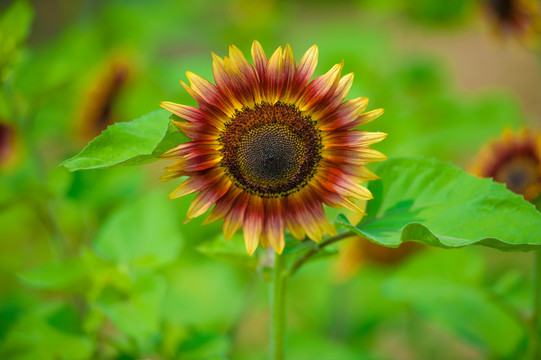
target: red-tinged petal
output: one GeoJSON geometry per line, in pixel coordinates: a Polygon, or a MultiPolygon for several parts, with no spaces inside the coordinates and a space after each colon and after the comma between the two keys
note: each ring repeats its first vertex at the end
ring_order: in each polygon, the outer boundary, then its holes
{"type": "Polygon", "coordinates": [[[167,181],[181,177],[191,175],[191,174],[181,171],[166,171],[165,173],[161,175],[159,179],[164,182],[167,181]]]}
{"type": "Polygon", "coordinates": [[[309,238],[317,242],[321,242],[322,235],[317,223],[312,214],[307,207],[307,203],[311,201],[311,199],[307,199],[303,197],[297,192],[287,197],[287,206],[289,209],[291,214],[307,234],[309,238]]]}
{"type": "Polygon", "coordinates": [[[322,137],[326,148],[338,148],[350,150],[352,148],[364,148],[381,141],[388,135],[386,133],[378,132],[369,132],[358,130],[351,130],[347,131],[343,130],[342,131],[324,132],[322,137]]]}
{"type": "Polygon", "coordinates": [[[186,74],[190,82],[191,87],[205,102],[218,108],[226,115],[230,116],[234,113],[235,109],[233,105],[226,96],[223,96],[219,89],[213,84],[207,80],[191,72],[187,72],[186,74]]]}
{"type": "Polygon", "coordinates": [[[191,157],[184,157],[169,165],[164,168],[168,171],[174,171],[195,172],[207,169],[213,167],[220,162],[221,158],[221,154],[217,152],[212,154],[198,155],[191,157]]]}
{"type": "Polygon", "coordinates": [[[369,132],[363,131],[362,134],[361,141],[359,144],[360,146],[367,147],[381,141],[387,137],[387,134],[382,132],[369,132]]]}
{"type": "Polygon", "coordinates": [[[379,177],[369,169],[365,166],[361,166],[348,164],[344,164],[328,161],[330,160],[323,160],[320,164],[321,168],[324,168],[330,171],[334,171],[331,169],[335,168],[347,174],[358,182],[361,182],[380,179],[379,177]]]}
{"type": "Polygon", "coordinates": [[[323,149],[322,155],[326,160],[332,163],[339,164],[350,164],[359,166],[368,164],[373,162],[386,160],[386,156],[378,151],[368,148],[352,148],[347,150],[341,149],[323,149]]]}
{"type": "Polygon", "coordinates": [[[341,71],[343,67],[343,63],[334,66],[325,74],[315,79],[309,83],[298,102],[299,109],[304,112],[309,110],[328,96],[332,96],[337,88],[340,78],[341,71]]]}
{"type": "Polygon", "coordinates": [[[235,186],[231,186],[229,190],[216,204],[210,213],[204,221],[203,225],[222,219],[228,213],[241,192],[241,190],[235,186]]]}
{"type": "Polygon", "coordinates": [[[190,205],[187,212],[187,218],[190,219],[200,216],[213,206],[229,189],[231,187],[231,183],[227,177],[222,177],[218,183],[211,187],[199,193],[194,199],[190,205]]]}
{"type": "Polygon", "coordinates": [[[317,181],[313,181],[308,185],[309,189],[315,191],[326,205],[333,207],[340,208],[345,208],[357,213],[361,214],[365,214],[363,210],[361,209],[350,200],[343,196],[339,194],[334,192],[330,192],[326,189],[321,186],[321,182],[317,181]]]}
{"type": "Polygon", "coordinates": [[[350,126],[350,124],[356,120],[361,113],[365,110],[368,103],[368,98],[364,97],[361,97],[349,100],[339,105],[334,112],[321,118],[318,122],[318,126],[321,130],[330,131],[341,128],[352,128],[357,126],[350,126]]]}
{"type": "Polygon", "coordinates": [[[194,140],[203,141],[208,141],[217,140],[220,136],[220,132],[216,129],[206,125],[197,124],[185,122],[175,121],[171,122],[184,133],[188,137],[194,140]]]}
{"type": "Polygon", "coordinates": [[[325,148],[331,148],[344,147],[348,148],[352,147],[356,147],[361,140],[362,136],[361,131],[357,130],[351,130],[349,131],[326,131],[322,132],[322,141],[324,144],[325,148]]]}
{"type": "Polygon", "coordinates": [[[279,100],[283,87],[283,61],[282,48],[280,45],[276,50],[270,58],[268,62],[267,71],[267,78],[266,87],[263,92],[264,98],[267,102],[274,103],[279,100]]]}
{"type": "Polygon", "coordinates": [[[234,87],[232,80],[229,75],[225,69],[224,60],[216,55],[217,54],[212,53],[213,59],[213,71],[214,79],[218,88],[222,93],[226,95],[229,100],[233,105],[236,109],[240,109],[244,106],[235,95],[233,91],[234,87]]]}
{"type": "Polygon", "coordinates": [[[336,236],[337,234],[336,230],[332,224],[328,220],[326,216],[321,202],[317,201],[310,201],[306,203],[308,209],[316,221],[317,226],[320,228],[321,232],[329,235],[336,236]]]}
{"type": "Polygon", "coordinates": [[[198,104],[200,109],[205,113],[208,114],[208,121],[216,121],[220,122],[215,124],[216,128],[220,129],[222,125],[220,124],[227,122],[232,114],[225,112],[226,110],[220,108],[215,104],[208,103],[204,98],[192,89],[189,85],[182,81],[180,81],[181,84],[186,91],[195,99],[198,104]]]}
{"type": "Polygon", "coordinates": [[[252,45],[251,51],[252,57],[254,64],[260,83],[266,78],[266,71],[268,60],[266,55],[261,45],[258,41],[254,41],[252,45]]]}
{"type": "Polygon", "coordinates": [[[192,142],[183,143],[167,151],[159,156],[159,158],[166,159],[174,158],[178,158],[190,154],[194,152],[200,154],[208,154],[214,151],[219,151],[220,145],[217,141],[190,141],[192,142]]]}
{"type": "Polygon", "coordinates": [[[318,47],[314,45],[309,49],[308,49],[299,62],[296,68],[295,81],[294,79],[295,88],[299,89],[299,93],[291,99],[294,104],[302,94],[301,90],[306,86],[310,80],[312,76],[317,65],[318,59],[318,47]]]}
{"type": "Polygon", "coordinates": [[[352,85],[353,79],[353,73],[350,73],[341,78],[336,89],[333,93],[329,93],[322,99],[321,99],[317,105],[307,111],[306,114],[317,120],[324,119],[336,111],[339,106],[340,106],[347,95],[352,85]]]}
{"type": "Polygon", "coordinates": [[[348,175],[335,168],[333,168],[328,171],[323,171],[318,172],[319,184],[330,192],[338,193],[346,197],[351,197],[360,200],[369,200],[373,198],[371,192],[363,186],[361,186],[350,179],[348,175]]]}
{"type": "Polygon", "coordinates": [[[179,157],[181,154],[185,154],[185,152],[190,152],[200,147],[205,148],[210,148],[219,149],[219,143],[215,141],[189,141],[191,142],[182,143],[160,155],[159,158],[167,159],[179,157]]]}
{"type": "Polygon", "coordinates": [[[223,171],[213,170],[208,171],[200,173],[196,173],[192,175],[177,187],[169,196],[170,199],[173,199],[187,195],[195,192],[204,190],[216,184],[220,179],[223,175],[223,171]]]}
{"type": "Polygon", "coordinates": [[[231,89],[234,95],[243,106],[253,107],[255,100],[254,92],[244,74],[240,70],[237,65],[235,61],[225,56],[224,61],[224,67],[231,80],[232,89],[231,89]]]}
{"type": "Polygon", "coordinates": [[[286,208],[286,215],[285,217],[287,228],[295,239],[300,240],[304,239],[306,236],[304,231],[302,227],[293,217],[290,213],[290,210],[286,208]]]}
{"type": "Polygon", "coordinates": [[[380,152],[376,150],[369,148],[357,148],[359,149],[355,149],[354,153],[357,154],[361,155],[363,158],[369,162],[383,161],[387,159],[387,156],[380,152]]]}
{"type": "Polygon", "coordinates": [[[249,255],[252,255],[256,249],[258,245],[261,233],[263,228],[264,212],[263,199],[257,196],[251,196],[249,202],[247,210],[246,210],[243,222],[243,231],[245,242],[246,248],[249,255]]]}
{"type": "Polygon", "coordinates": [[[293,94],[300,91],[294,86],[296,85],[294,81],[295,77],[296,67],[295,61],[292,50],[289,44],[287,44],[283,54],[283,91],[281,97],[281,101],[288,103],[291,102],[294,97],[293,94]]]}
{"type": "Polygon", "coordinates": [[[360,115],[349,124],[348,123],[348,128],[355,128],[359,126],[370,122],[374,120],[380,116],[384,113],[384,109],[377,109],[360,115]]]}
{"type": "Polygon", "coordinates": [[[339,102],[337,103],[342,103],[348,94],[351,88],[353,83],[354,75],[353,73],[349,73],[341,78],[340,80],[337,88],[334,95],[335,101],[339,102]]]}
{"type": "Polygon", "coordinates": [[[265,207],[265,229],[264,233],[274,250],[279,254],[281,254],[285,246],[285,223],[284,216],[285,214],[282,208],[282,200],[278,198],[272,198],[268,199],[265,199],[264,203],[265,207]]]}
{"type": "Polygon", "coordinates": [[[268,250],[270,243],[267,237],[264,232],[262,232],[259,238],[259,243],[262,247],[263,249],[268,250]]]}
{"type": "Polygon", "coordinates": [[[161,102],[160,106],[191,123],[203,125],[211,125],[220,130],[223,126],[223,119],[219,119],[215,117],[211,114],[205,112],[200,109],[195,107],[182,105],[163,101],[165,102],[161,102]]]}
{"type": "Polygon", "coordinates": [[[240,228],[243,223],[244,218],[249,201],[250,195],[245,192],[240,192],[242,193],[238,196],[230,210],[224,218],[223,227],[223,232],[225,239],[229,241],[240,228]]]}
{"type": "Polygon", "coordinates": [[[254,68],[246,59],[243,54],[237,46],[231,45],[229,48],[229,52],[230,58],[235,64],[238,71],[243,76],[244,80],[244,85],[248,91],[252,93],[255,103],[261,102],[261,96],[259,87],[258,76],[254,68]]]}

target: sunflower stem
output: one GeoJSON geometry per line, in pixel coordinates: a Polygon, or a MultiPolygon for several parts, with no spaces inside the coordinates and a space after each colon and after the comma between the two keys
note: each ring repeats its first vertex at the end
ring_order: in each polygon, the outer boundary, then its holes
{"type": "Polygon", "coordinates": [[[534,260],[533,287],[533,308],[531,320],[530,347],[529,345],[530,359],[538,359],[539,351],[539,337],[541,302],[541,250],[536,250],[534,260]]]}
{"type": "Polygon", "coordinates": [[[292,276],[313,256],[317,254],[320,250],[328,246],[346,238],[356,235],[352,232],[347,232],[342,234],[324,241],[319,244],[313,248],[309,251],[292,265],[288,275],[292,276]]]}
{"type": "Polygon", "coordinates": [[[273,252],[274,258],[274,265],[272,275],[272,280],[270,286],[270,337],[269,356],[270,360],[283,360],[285,352],[286,309],[286,293],[288,278],[285,265],[285,255],[279,255],[273,252]]]}

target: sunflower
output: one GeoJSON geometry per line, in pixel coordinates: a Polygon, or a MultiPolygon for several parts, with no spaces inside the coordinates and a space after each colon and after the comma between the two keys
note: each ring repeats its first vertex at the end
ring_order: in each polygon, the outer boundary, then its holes
{"type": "Polygon", "coordinates": [[[394,266],[401,263],[416,253],[423,249],[423,245],[415,242],[405,242],[396,248],[390,248],[374,243],[363,237],[359,236],[353,236],[344,241],[343,246],[343,250],[338,253],[339,258],[335,264],[334,271],[336,278],[339,282],[345,282],[352,278],[363,266],[368,264],[382,266],[394,266]]]}
{"type": "Polygon", "coordinates": [[[539,5],[536,0],[485,0],[485,8],[488,16],[493,24],[495,31],[501,34],[505,34],[512,33],[528,41],[534,41],[541,29],[541,18],[539,9],[539,5]]]}
{"type": "Polygon", "coordinates": [[[358,184],[378,177],[364,166],[370,162],[385,160],[385,155],[367,147],[384,139],[386,133],[361,131],[354,128],[375,119],[383,113],[382,108],[364,113],[369,99],[362,97],[343,102],[353,82],[353,74],[341,75],[343,63],[335,65],[325,74],[310,81],[317,63],[318,51],[316,46],[311,47],[296,65],[290,46],[280,47],[268,59],[259,42],[254,41],[252,48],[253,66],[236,46],[230,46],[229,57],[220,58],[213,53],[213,72],[216,85],[193,73],[187,72],[190,86],[181,81],[182,86],[196,100],[198,108],[162,101],[161,106],[186,121],[172,122],[192,140],[179,145],[163,154],[162,158],[178,159],[166,168],[162,180],[189,176],[169,197],[176,198],[198,191],[187,212],[187,220],[198,217],[214,206],[204,223],[223,219],[223,234],[228,241],[242,226],[247,252],[252,255],[259,243],[265,248],[271,247],[280,254],[285,246],[285,234],[286,228],[296,239],[310,238],[318,243],[324,234],[335,235],[336,231],[326,218],[323,205],[346,208],[358,212],[363,212],[355,203],[355,199],[364,200],[372,198],[371,192],[358,184]]]}
{"type": "Polygon", "coordinates": [[[110,125],[116,121],[115,105],[128,80],[131,70],[127,62],[116,58],[108,61],[106,65],[97,74],[88,90],[81,107],[82,111],[80,116],[79,133],[84,140],[88,140],[94,138],[110,125]]]}
{"type": "Polygon", "coordinates": [[[0,120],[0,170],[4,167],[6,167],[13,163],[16,156],[16,151],[15,130],[13,126],[0,120]]]}
{"type": "Polygon", "coordinates": [[[516,193],[524,195],[525,200],[534,201],[541,192],[541,134],[531,131],[526,130],[516,133],[506,130],[501,138],[489,144],[481,150],[477,157],[471,165],[471,172],[480,177],[491,177],[498,182],[505,183],[508,188],[516,193]]]}

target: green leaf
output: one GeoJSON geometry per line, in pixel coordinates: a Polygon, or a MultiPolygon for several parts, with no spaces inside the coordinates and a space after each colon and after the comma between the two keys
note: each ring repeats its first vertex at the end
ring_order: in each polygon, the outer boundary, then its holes
{"type": "Polygon", "coordinates": [[[11,38],[15,43],[19,43],[25,40],[29,32],[34,13],[32,6],[27,0],[18,0],[13,2],[0,18],[0,35],[2,39],[11,38]]]}
{"type": "Polygon", "coordinates": [[[80,285],[82,281],[87,275],[88,270],[86,264],[80,259],[70,259],[59,262],[49,263],[19,274],[21,281],[27,285],[38,289],[55,290],[66,289],[75,285],[80,285]]]}
{"type": "MultiPolygon", "coordinates": [[[[65,359],[82,360],[91,358],[95,347],[93,339],[79,332],[74,332],[70,331],[69,326],[57,326],[55,317],[59,316],[59,311],[62,311],[63,304],[57,302],[53,303],[45,299],[41,299],[39,306],[28,310],[16,323],[6,336],[0,349],[0,357],[3,359],[35,359],[46,360],[65,359]]],[[[63,320],[67,320],[64,316],[63,320]]]]}
{"type": "Polygon", "coordinates": [[[106,260],[121,264],[139,267],[156,267],[173,261],[179,253],[181,236],[178,224],[179,222],[178,215],[174,210],[172,201],[168,200],[167,196],[159,191],[147,195],[133,202],[128,203],[111,216],[97,233],[94,244],[94,248],[97,254],[106,260]]]}
{"type": "Polygon", "coordinates": [[[257,256],[249,256],[244,245],[244,240],[242,235],[237,234],[229,241],[225,240],[222,234],[213,240],[205,242],[196,248],[198,251],[212,258],[235,265],[247,268],[252,270],[256,270],[258,266],[258,260],[257,256]]]}
{"type": "Polygon", "coordinates": [[[165,110],[157,110],[130,122],[118,123],[108,127],[103,133],[94,139],[77,155],[60,164],[71,171],[86,169],[107,168],[111,167],[140,165],[156,161],[158,156],[162,154],[167,150],[185,141],[186,137],[169,121],[169,113],[165,110]]]}
{"type": "Polygon", "coordinates": [[[193,326],[202,331],[213,329],[223,329],[228,328],[237,321],[239,314],[245,306],[238,296],[247,290],[246,279],[242,280],[239,274],[246,274],[246,273],[226,264],[216,261],[205,262],[203,258],[192,262],[186,259],[183,263],[178,262],[169,267],[166,275],[168,286],[166,296],[162,308],[162,312],[170,324],[193,326]]]}
{"type": "MultiPolygon", "coordinates": [[[[392,300],[407,303],[414,309],[416,313],[471,343],[484,349],[487,353],[483,358],[495,358],[491,354],[497,354],[496,358],[513,358],[510,353],[517,347],[523,335],[523,331],[514,316],[510,315],[507,308],[497,301],[486,291],[482,281],[485,277],[484,269],[485,265],[481,253],[471,248],[452,251],[427,251],[414,258],[384,282],[383,294],[392,300]]],[[[425,336],[419,331],[412,336],[425,336]]]]}
{"type": "Polygon", "coordinates": [[[160,275],[149,275],[139,275],[127,293],[123,293],[111,288],[106,288],[98,301],[98,305],[102,310],[111,320],[119,330],[136,339],[138,343],[141,347],[145,347],[148,343],[153,341],[153,336],[159,333],[162,313],[162,307],[166,292],[167,284],[164,278],[160,275]]]}
{"type": "Polygon", "coordinates": [[[503,185],[488,179],[477,178],[450,164],[428,159],[411,157],[391,159],[380,165],[376,171],[382,179],[370,183],[369,187],[375,198],[368,203],[367,216],[363,222],[356,227],[348,223],[344,215],[339,215],[338,222],[360,235],[385,246],[394,247],[405,241],[414,241],[437,247],[454,248],[473,244],[477,244],[509,251],[527,251],[535,249],[541,244],[541,214],[521,196],[514,194],[503,185]]]}
{"type": "Polygon", "coordinates": [[[25,40],[29,32],[31,23],[34,15],[33,8],[27,0],[19,0],[13,2],[0,18],[0,80],[4,80],[9,71],[10,67],[18,61],[18,48],[25,40]]]}

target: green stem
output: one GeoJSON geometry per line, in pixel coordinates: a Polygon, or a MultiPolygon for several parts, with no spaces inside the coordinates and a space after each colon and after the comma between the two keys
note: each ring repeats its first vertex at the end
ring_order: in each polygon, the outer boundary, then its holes
{"type": "Polygon", "coordinates": [[[274,258],[274,264],[270,292],[270,341],[269,354],[270,360],[283,360],[285,351],[285,339],[286,317],[286,291],[288,278],[285,265],[285,255],[279,255],[273,252],[274,258]]]}
{"type": "Polygon", "coordinates": [[[319,244],[315,246],[303,256],[293,264],[290,271],[289,270],[289,275],[292,276],[313,256],[320,250],[332,244],[344,239],[356,235],[352,232],[347,232],[332,238],[326,240],[319,244]]]}
{"type": "Polygon", "coordinates": [[[531,319],[530,350],[530,359],[538,359],[539,351],[539,336],[541,301],[541,250],[536,250],[535,253],[534,263],[533,286],[533,310],[531,319]]]}

